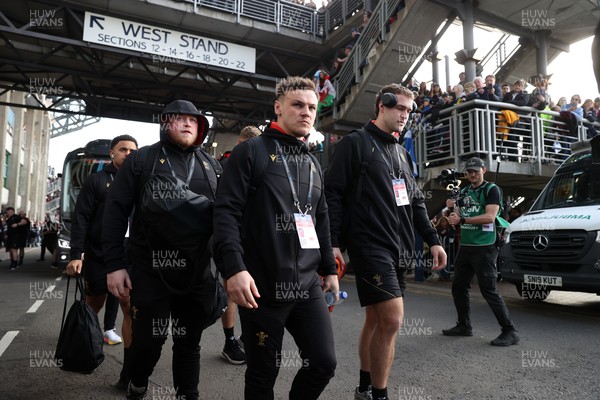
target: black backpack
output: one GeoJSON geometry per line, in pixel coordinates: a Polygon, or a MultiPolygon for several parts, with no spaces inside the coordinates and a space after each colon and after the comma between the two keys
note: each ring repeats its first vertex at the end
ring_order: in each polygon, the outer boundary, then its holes
{"type": "Polygon", "coordinates": [[[66,309],[68,300],[69,284],[72,277],[68,278],[60,333],[56,349],[55,356],[57,363],[62,370],[88,374],[93,372],[103,361],[105,357],[103,351],[103,335],[96,312],[85,302],[83,277],[77,274],[75,289],[75,300],[66,315],[66,309]]]}

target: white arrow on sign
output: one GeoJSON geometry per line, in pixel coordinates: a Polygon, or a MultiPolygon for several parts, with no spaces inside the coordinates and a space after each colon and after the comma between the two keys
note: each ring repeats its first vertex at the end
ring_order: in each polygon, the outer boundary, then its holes
{"type": "Polygon", "coordinates": [[[249,47],[177,31],[89,12],[85,12],[83,40],[88,42],[151,54],[154,62],[161,63],[169,62],[173,64],[177,60],[183,60],[251,73],[255,73],[256,57],[256,49],[249,47]]]}

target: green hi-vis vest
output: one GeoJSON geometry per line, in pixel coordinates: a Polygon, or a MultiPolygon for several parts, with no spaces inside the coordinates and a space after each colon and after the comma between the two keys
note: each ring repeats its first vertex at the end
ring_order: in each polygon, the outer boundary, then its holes
{"type": "MultiPolygon", "coordinates": [[[[460,244],[471,246],[484,246],[494,244],[497,238],[496,233],[496,225],[494,221],[488,224],[461,224],[461,237],[460,244]]],[[[471,185],[461,189],[461,193],[471,198],[471,206],[461,208],[461,215],[466,218],[473,217],[485,214],[485,209],[487,204],[486,199],[488,193],[491,188],[498,185],[488,182],[486,182],[474,190],[471,185]]],[[[502,208],[502,192],[499,187],[500,193],[500,207],[497,215],[500,215],[502,208]]]]}

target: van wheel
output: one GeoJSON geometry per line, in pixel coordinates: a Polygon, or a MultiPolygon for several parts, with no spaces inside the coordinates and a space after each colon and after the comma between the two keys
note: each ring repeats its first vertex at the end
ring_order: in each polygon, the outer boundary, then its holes
{"type": "Polygon", "coordinates": [[[517,291],[521,297],[525,301],[536,302],[540,302],[545,300],[548,296],[550,294],[551,290],[544,288],[537,288],[534,286],[528,285],[524,289],[523,284],[515,284],[517,291]]]}

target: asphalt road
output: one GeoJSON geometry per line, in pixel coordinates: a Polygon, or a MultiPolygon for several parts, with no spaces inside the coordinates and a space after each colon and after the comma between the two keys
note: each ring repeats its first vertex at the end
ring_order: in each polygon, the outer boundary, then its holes
{"type": "MultiPolygon", "coordinates": [[[[520,345],[503,348],[491,347],[488,342],[499,334],[499,328],[491,312],[479,294],[476,285],[472,310],[474,336],[469,338],[451,338],[442,336],[440,330],[454,325],[455,313],[450,292],[450,283],[433,280],[418,284],[409,276],[404,325],[398,337],[394,364],[389,381],[391,399],[401,400],[464,399],[539,399],[600,400],[598,380],[599,359],[600,297],[590,294],[553,292],[545,302],[537,304],[526,303],[517,298],[516,290],[508,284],[499,285],[522,337],[520,345]]],[[[123,399],[125,395],[111,387],[118,378],[122,360],[122,345],[105,346],[106,360],[91,376],[61,371],[53,359],[61,319],[66,283],[60,272],[49,268],[49,263],[34,262],[38,257],[38,248],[27,251],[25,264],[19,271],[10,272],[6,261],[0,262],[0,353],[0,399],[123,399]],[[37,300],[43,300],[34,311],[37,300]]],[[[348,275],[342,282],[342,287],[349,292],[349,299],[337,307],[331,315],[334,324],[338,362],[336,375],[320,398],[326,400],[353,399],[352,393],[358,381],[357,341],[364,315],[358,303],[353,277],[348,275]]],[[[224,338],[219,322],[205,331],[202,340],[201,383],[201,398],[206,400],[229,399],[242,399],[245,366],[229,365],[220,356],[224,338]]],[[[162,357],[151,378],[148,399],[174,399],[171,375],[171,340],[164,345],[162,357]]],[[[285,399],[297,368],[294,358],[296,349],[290,337],[286,336],[284,349],[291,360],[281,369],[276,386],[276,399],[285,399]]],[[[235,332],[240,333],[238,323],[235,332]]]]}

